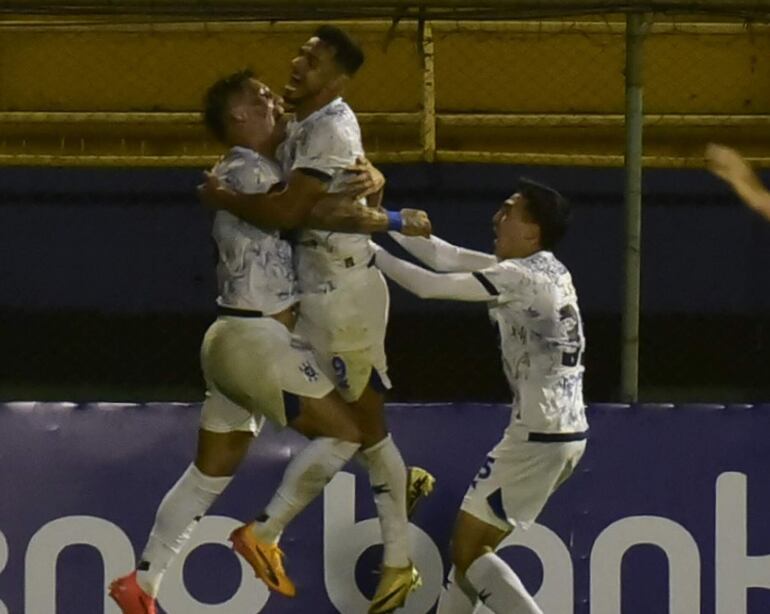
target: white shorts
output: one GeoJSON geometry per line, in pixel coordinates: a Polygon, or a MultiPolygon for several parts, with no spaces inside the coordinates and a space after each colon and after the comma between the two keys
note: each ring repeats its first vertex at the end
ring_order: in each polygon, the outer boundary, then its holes
{"type": "Polygon", "coordinates": [[[338,280],[330,281],[327,292],[310,292],[302,294],[296,332],[309,340],[313,346],[322,370],[335,384],[342,397],[349,402],[358,400],[375,372],[377,377],[376,384],[382,391],[392,388],[387,373],[387,361],[384,346],[389,307],[389,296],[387,283],[378,269],[370,267],[354,271],[338,280]]]}
{"type": "Polygon", "coordinates": [[[284,427],[293,416],[288,414],[283,394],[321,399],[334,389],[334,385],[320,368],[309,344],[289,331],[284,325],[270,317],[252,318],[223,316],[217,319],[206,332],[201,349],[201,363],[207,389],[201,416],[201,428],[215,432],[249,431],[257,435],[265,417],[284,427]]]}
{"type": "Polygon", "coordinates": [[[546,442],[514,441],[507,433],[501,442],[491,451],[465,495],[461,509],[486,523],[505,531],[510,531],[515,527],[526,528],[533,523],[542,510],[551,494],[571,475],[582,456],[587,441],[546,442]]]}
{"type": "Polygon", "coordinates": [[[318,363],[321,369],[334,384],[337,390],[346,402],[351,403],[359,399],[370,382],[377,392],[383,393],[393,388],[387,373],[387,365],[384,348],[379,346],[358,350],[342,351],[330,353],[321,351],[317,352],[318,363]]]}

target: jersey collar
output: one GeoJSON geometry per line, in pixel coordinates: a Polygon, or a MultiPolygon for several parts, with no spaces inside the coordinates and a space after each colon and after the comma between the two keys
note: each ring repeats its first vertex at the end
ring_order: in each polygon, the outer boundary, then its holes
{"type": "Polygon", "coordinates": [[[337,97],[319,109],[315,111],[302,120],[300,121],[294,120],[295,125],[300,126],[313,120],[324,113],[328,109],[333,106],[337,105],[343,102],[342,97],[337,97]]]}

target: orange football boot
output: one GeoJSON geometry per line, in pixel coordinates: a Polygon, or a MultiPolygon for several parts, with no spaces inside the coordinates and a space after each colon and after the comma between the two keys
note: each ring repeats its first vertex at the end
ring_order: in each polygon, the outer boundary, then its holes
{"type": "Polygon", "coordinates": [[[283,564],[284,553],[277,544],[266,543],[258,539],[248,524],[232,531],[229,539],[233,544],[232,549],[243,557],[253,569],[257,578],[261,579],[269,589],[288,597],[294,597],[296,593],[296,587],[285,571],[283,564]]]}
{"type": "Polygon", "coordinates": [[[123,614],[157,614],[156,603],[155,599],[151,596],[144,592],[137,582],[136,578],[137,572],[134,571],[130,574],[115,580],[110,584],[109,591],[109,595],[119,606],[123,614]]]}

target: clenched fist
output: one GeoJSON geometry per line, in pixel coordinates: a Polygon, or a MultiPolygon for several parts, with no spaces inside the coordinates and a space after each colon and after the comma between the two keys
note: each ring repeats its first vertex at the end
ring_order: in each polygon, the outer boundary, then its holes
{"type": "Polygon", "coordinates": [[[426,212],[422,210],[412,209],[402,209],[400,213],[402,217],[403,224],[400,232],[407,236],[415,236],[430,237],[432,230],[431,222],[426,212]]]}

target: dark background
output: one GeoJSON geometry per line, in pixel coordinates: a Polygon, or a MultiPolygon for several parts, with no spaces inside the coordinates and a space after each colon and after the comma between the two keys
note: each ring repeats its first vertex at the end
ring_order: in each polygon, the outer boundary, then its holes
{"type": "MultiPolygon", "coordinates": [[[[200,173],[185,169],[5,169],[0,177],[0,400],[197,400],[203,394],[197,354],[201,337],[214,316],[215,287],[209,213],[196,202],[193,189],[200,173]]],[[[767,365],[770,361],[770,226],[741,206],[725,186],[703,171],[649,170],[644,181],[641,355],[641,397],[648,400],[760,400],[770,393],[767,365]]],[[[618,399],[623,271],[623,173],[622,169],[528,168],[494,165],[439,165],[384,166],[389,181],[386,197],[387,208],[420,207],[429,211],[437,235],[462,245],[489,250],[492,242],[491,218],[499,203],[512,192],[519,174],[550,183],[570,198],[576,211],[573,226],[557,254],[573,272],[587,331],[586,396],[592,402],[618,399]]],[[[391,401],[506,401],[509,395],[501,370],[495,334],[481,305],[421,301],[394,287],[388,342],[390,369],[395,386],[391,401]]],[[[401,254],[386,237],[383,243],[401,254]]]]}

